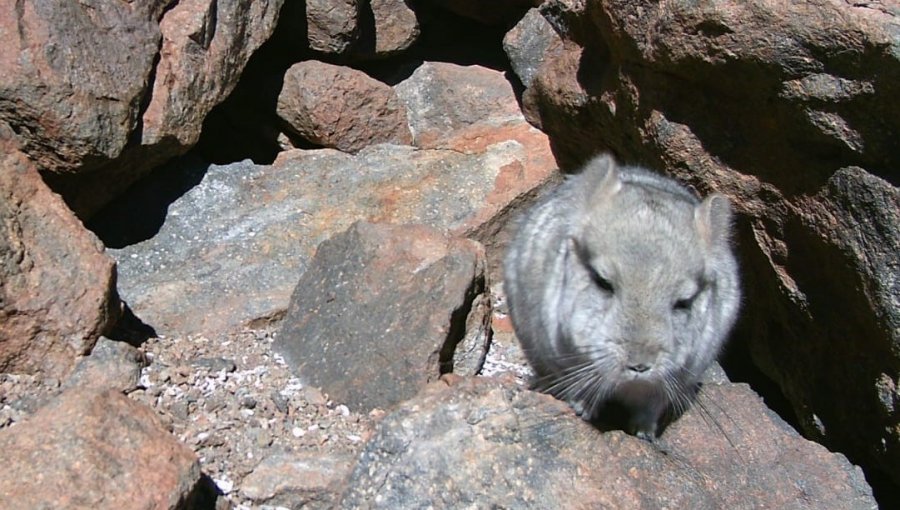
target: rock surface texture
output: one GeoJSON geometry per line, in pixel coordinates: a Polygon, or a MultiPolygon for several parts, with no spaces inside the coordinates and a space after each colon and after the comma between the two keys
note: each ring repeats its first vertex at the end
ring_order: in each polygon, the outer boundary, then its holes
{"type": "Polygon", "coordinates": [[[519,509],[564,508],[819,508],[830,507],[870,509],[875,505],[860,470],[843,458],[804,440],[765,407],[746,387],[734,385],[704,389],[717,403],[704,418],[694,409],[667,431],[661,443],[655,445],[618,432],[602,434],[575,416],[563,402],[524,389],[509,381],[475,378],[463,380],[439,381],[383,419],[361,455],[342,500],[340,508],[458,508],[490,502],[498,507],[519,509]]]}
{"type": "Polygon", "coordinates": [[[490,301],[486,294],[484,248],[474,241],[449,237],[437,230],[418,225],[388,225],[357,222],[348,230],[321,244],[294,292],[278,339],[275,346],[306,384],[318,387],[356,411],[367,412],[374,408],[386,408],[414,396],[425,383],[435,380],[443,373],[474,375],[480,371],[489,343],[490,301]]]}
{"type": "Polygon", "coordinates": [[[0,507],[10,510],[44,508],[87,508],[102,509],[141,508],[168,509],[191,508],[203,497],[198,460],[191,450],[169,434],[151,409],[135,402],[115,391],[73,390],[44,407],[26,421],[14,427],[0,431],[0,447],[4,453],[4,468],[0,473],[0,507]]]}
{"type": "Polygon", "coordinates": [[[833,0],[813,4],[758,1],[705,4],[611,1],[547,1],[540,8],[565,40],[561,54],[542,65],[523,100],[548,133],[564,166],[572,168],[598,150],[612,150],[624,160],[666,170],[702,191],[717,190],[732,198],[742,216],[737,225],[746,284],[745,319],[734,336],[748,343],[754,359],[788,397],[805,433],[871,466],[879,466],[900,483],[900,355],[900,226],[900,193],[898,189],[900,110],[895,98],[900,91],[900,29],[896,7],[833,0]]]}
{"type": "Polygon", "coordinates": [[[95,236],[86,230],[61,199],[47,188],[34,165],[21,153],[12,149],[4,153],[0,162],[0,372],[31,373],[60,378],[71,371],[78,356],[88,354],[100,335],[112,327],[118,316],[115,264],[95,236]]]}

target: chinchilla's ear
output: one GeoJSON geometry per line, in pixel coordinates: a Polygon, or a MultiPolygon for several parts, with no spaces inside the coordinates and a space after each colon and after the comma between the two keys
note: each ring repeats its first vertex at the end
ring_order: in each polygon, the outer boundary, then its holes
{"type": "Polygon", "coordinates": [[[622,187],[622,183],[619,177],[618,165],[613,157],[609,154],[603,154],[594,158],[585,167],[581,174],[582,186],[579,191],[585,208],[589,210],[599,205],[607,202],[609,198],[618,192],[622,187]]]}
{"type": "Polygon", "coordinates": [[[718,193],[712,193],[696,206],[694,213],[695,226],[700,236],[708,247],[721,246],[729,243],[732,219],[733,215],[730,202],[725,196],[718,193]]]}

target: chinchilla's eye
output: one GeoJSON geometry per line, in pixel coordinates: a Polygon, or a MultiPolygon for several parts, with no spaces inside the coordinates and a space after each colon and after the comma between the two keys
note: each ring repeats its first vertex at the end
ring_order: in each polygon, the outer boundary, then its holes
{"type": "Polygon", "coordinates": [[[673,310],[680,311],[687,311],[691,309],[694,300],[692,296],[689,298],[685,298],[677,300],[673,305],[673,310]]]}
{"type": "Polygon", "coordinates": [[[611,282],[607,279],[603,277],[593,268],[589,268],[589,272],[591,276],[591,278],[595,285],[605,292],[612,294],[614,293],[614,288],[611,282]]]}

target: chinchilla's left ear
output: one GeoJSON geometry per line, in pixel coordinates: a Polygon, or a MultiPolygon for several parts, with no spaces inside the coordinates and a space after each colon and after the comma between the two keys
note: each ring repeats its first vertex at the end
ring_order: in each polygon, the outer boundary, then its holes
{"type": "Polygon", "coordinates": [[[725,196],[718,193],[713,193],[708,196],[695,208],[694,213],[695,226],[700,236],[709,247],[730,243],[733,214],[730,202],[725,196]]]}

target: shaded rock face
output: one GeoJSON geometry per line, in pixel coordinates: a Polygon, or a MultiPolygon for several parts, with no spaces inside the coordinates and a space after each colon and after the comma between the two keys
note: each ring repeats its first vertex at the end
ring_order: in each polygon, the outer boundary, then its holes
{"type": "Polygon", "coordinates": [[[6,509],[63,508],[95,508],[99,509],[146,508],[172,509],[189,508],[202,496],[199,463],[192,451],[169,434],[151,409],[132,401],[117,391],[72,390],[53,401],[23,423],[0,431],[0,447],[4,452],[4,468],[0,473],[0,506],[6,509]]]}
{"type": "Polygon", "coordinates": [[[116,292],[116,273],[114,261],[103,253],[103,248],[95,236],[86,230],[58,196],[52,193],[42,181],[36,168],[22,153],[9,149],[0,161],[0,327],[0,371],[39,374],[60,378],[71,370],[78,356],[89,352],[100,335],[110,329],[118,318],[118,298],[116,292]]]}
{"type": "Polygon", "coordinates": [[[321,244],[297,286],[275,346],[301,379],[360,412],[389,407],[416,394],[421,386],[448,371],[472,376],[480,370],[488,345],[490,306],[486,293],[484,250],[478,243],[466,239],[449,237],[437,230],[418,225],[389,225],[357,222],[348,230],[321,244]]]}
{"type": "Polygon", "coordinates": [[[859,468],[852,467],[845,458],[806,441],[762,405],[762,401],[743,385],[711,385],[703,390],[711,404],[705,416],[693,409],[667,431],[660,443],[652,444],[618,432],[602,434],[575,416],[564,403],[499,380],[475,378],[458,381],[453,377],[437,382],[384,418],[359,459],[340,504],[340,508],[457,508],[489,502],[502,508],[814,508],[831,507],[869,509],[876,507],[859,468]]]}
{"type": "Polygon", "coordinates": [[[81,217],[87,217],[165,160],[184,153],[198,140],[205,116],[231,92],[251,54],[272,34],[283,1],[258,2],[250,0],[183,0],[164,12],[170,1],[153,2],[124,3],[94,2],[84,3],[37,1],[24,4],[22,24],[11,19],[16,10],[9,6],[9,28],[2,31],[21,34],[20,46],[5,45],[10,55],[0,58],[0,62],[19,63],[4,75],[20,80],[0,87],[0,104],[10,105],[0,119],[14,127],[24,151],[38,163],[49,183],[81,217]],[[16,48],[27,47],[34,56],[28,59],[16,48]]]}
{"type": "Polygon", "coordinates": [[[871,466],[878,465],[900,482],[900,438],[897,382],[900,378],[900,280],[897,173],[900,114],[896,100],[900,78],[899,24],[888,10],[833,1],[815,5],[766,2],[723,2],[700,7],[681,3],[549,1],[540,8],[564,39],[557,57],[544,61],[523,101],[548,133],[564,166],[572,168],[599,150],[612,150],[624,160],[666,170],[701,191],[717,190],[732,198],[742,216],[738,224],[747,292],[742,321],[734,337],[747,342],[756,362],[784,390],[805,432],[871,466]]]}

